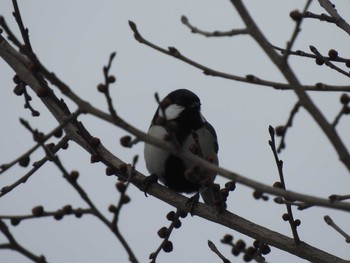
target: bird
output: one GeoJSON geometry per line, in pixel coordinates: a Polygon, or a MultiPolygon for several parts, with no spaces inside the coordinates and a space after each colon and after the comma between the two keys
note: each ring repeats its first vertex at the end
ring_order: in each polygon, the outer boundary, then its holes
{"type": "MultiPolygon", "coordinates": [[[[218,152],[219,148],[216,131],[213,127],[204,117],[201,113],[201,103],[199,97],[191,91],[186,89],[178,89],[171,92],[161,101],[154,115],[147,135],[155,137],[180,148],[185,151],[191,152],[217,165],[218,165],[218,152]]],[[[196,193],[195,198],[199,199],[199,193],[202,197],[204,202],[211,205],[220,203],[219,190],[213,187],[216,173],[197,166],[195,162],[175,155],[146,142],[144,148],[144,155],[146,166],[151,175],[156,175],[156,178],[168,188],[180,193],[196,193]]]]}

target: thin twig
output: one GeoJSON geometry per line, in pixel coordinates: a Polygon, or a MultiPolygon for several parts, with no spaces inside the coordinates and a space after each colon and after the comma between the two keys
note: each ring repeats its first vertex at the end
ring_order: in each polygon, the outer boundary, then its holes
{"type": "Polygon", "coordinates": [[[212,251],[221,259],[223,263],[229,263],[232,262],[225,257],[223,255],[217,248],[213,242],[209,240],[208,241],[208,246],[211,250],[212,251]]]}
{"type": "Polygon", "coordinates": [[[74,180],[70,175],[61,162],[58,156],[54,154],[55,152],[55,147],[47,147],[43,142],[42,138],[38,137],[38,131],[33,129],[28,122],[21,122],[30,131],[44,150],[46,154],[45,158],[55,163],[55,164],[63,174],[63,176],[74,188],[78,192],[81,197],[89,206],[92,214],[101,220],[104,224],[108,226],[117,237],[120,241],[128,253],[130,261],[134,263],[138,262],[130,247],[129,247],[124,238],[120,233],[121,232],[115,230],[115,228],[101,212],[99,211],[83,188],[78,184],[76,179],[74,180]]]}
{"type": "Polygon", "coordinates": [[[330,201],[341,201],[345,200],[350,199],[350,195],[338,195],[332,194],[334,195],[331,195],[328,197],[330,201]]]}
{"type": "Polygon", "coordinates": [[[304,18],[308,18],[315,19],[322,21],[324,21],[330,23],[334,23],[336,24],[338,20],[335,18],[331,16],[327,15],[323,13],[319,15],[320,14],[315,14],[309,11],[302,14],[300,15],[304,18]]]}
{"type": "Polygon", "coordinates": [[[40,263],[45,263],[47,262],[44,256],[43,255],[39,256],[37,256],[19,244],[10,231],[8,227],[3,220],[0,219],[0,230],[5,236],[8,239],[9,243],[5,244],[0,244],[0,249],[11,249],[16,251],[35,262],[40,263]]]}
{"type": "MultiPolygon", "coordinates": [[[[164,239],[163,240],[155,252],[152,252],[149,257],[151,261],[149,262],[154,263],[155,263],[157,257],[162,249],[168,252],[172,251],[172,243],[169,239],[171,234],[174,229],[180,227],[181,223],[179,219],[184,212],[178,209],[177,210],[172,217],[171,220],[169,227],[165,228],[163,228],[165,232],[160,236],[164,239]]],[[[173,214],[173,211],[169,212],[173,214]]]]}
{"type": "Polygon", "coordinates": [[[133,263],[137,263],[138,261],[132,250],[118,229],[100,212],[93,202],[89,197],[85,190],[80,186],[76,180],[72,180],[69,174],[62,164],[58,158],[54,158],[54,162],[59,169],[63,174],[63,176],[73,187],[79,194],[82,199],[88,204],[91,210],[93,215],[94,215],[108,227],[115,235],[121,243],[127,252],[129,256],[129,260],[133,263]]]}
{"type": "Polygon", "coordinates": [[[317,48],[311,45],[310,48],[311,52],[313,52],[317,57],[319,59],[325,64],[329,67],[348,77],[350,77],[350,73],[341,69],[331,62],[328,58],[323,56],[317,49],[317,48]]]}
{"type": "MultiPolygon", "coordinates": [[[[286,124],[283,126],[282,127],[282,132],[281,139],[279,145],[277,149],[278,154],[279,153],[286,147],[286,143],[285,142],[286,136],[288,129],[292,127],[293,122],[294,118],[296,115],[300,107],[300,103],[298,102],[297,102],[292,109],[290,113],[290,115],[288,119],[286,124]]],[[[277,134],[278,136],[280,135],[278,134],[277,134]]]]}
{"type": "Polygon", "coordinates": [[[124,190],[120,192],[119,201],[118,199],[118,204],[114,212],[114,214],[113,218],[111,222],[112,226],[114,226],[117,231],[119,231],[118,228],[118,222],[120,213],[122,208],[125,203],[125,201],[124,201],[127,195],[126,196],[126,191],[128,188],[130,184],[130,180],[132,176],[133,172],[135,168],[134,167],[130,167],[130,165],[128,165],[127,168],[127,172],[129,176],[129,181],[128,179],[124,185],[123,189],[124,190]]]}
{"type": "MultiPolygon", "coordinates": [[[[120,241],[124,248],[127,252],[129,256],[129,260],[134,263],[138,262],[138,261],[132,250],[130,246],[124,237],[120,232],[118,222],[121,209],[125,203],[126,197],[127,199],[126,191],[129,185],[130,185],[130,181],[131,180],[127,180],[123,190],[120,194],[119,200],[116,209],[113,209],[113,211],[114,215],[110,225],[111,230],[114,232],[118,239],[120,241]]],[[[135,163],[131,166],[129,164],[127,170],[130,178],[129,179],[131,178],[133,174],[135,169],[134,167],[135,163]]]]}
{"type": "Polygon", "coordinates": [[[13,33],[8,26],[4,17],[2,16],[0,16],[0,25],[4,30],[6,32],[8,36],[7,38],[13,43],[21,50],[22,46],[22,44],[18,39],[13,33]]]}
{"type": "Polygon", "coordinates": [[[33,117],[37,117],[40,116],[40,112],[34,109],[31,104],[30,102],[32,99],[33,98],[29,95],[25,85],[23,84],[22,83],[23,91],[23,96],[25,101],[24,108],[26,108],[30,110],[31,114],[33,117]]]}
{"type": "Polygon", "coordinates": [[[43,211],[43,213],[39,215],[41,216],[31,214],[23,215],[0,215],[0,219],[9,220],[11,220],[11,222],[15,222],[19,223],[21,221],[27,220],[36,219],[39,217],[53,217],[69,215],[75,215],[80,217],[81,215],[86,214],[92,214],[92,210],[88,208],[87,209],[79,208],[70,208],[65,210],[65,208],[61,208],[55,211],[43,211]]]}
{"type": "Polygon", "coordinates": [[[24,48],[26,55],[32,58],[33,58],[34,54],[33,51],[29,38],[29,29],[24,26],[18,5],[16,0],[12,0],[14,10],[13,14],[15,18],[21,33],[24,44],[23,48],[24,48]]]}
{"type": "MultiPolygon", "coordinates": [[[[52,84],[56,86],[62,93],[68,97],[78,105],[80,109],[83,113],[85,108],[91,107],[90,103],[81,99],[81,98],[70,89],[68,85],[63,82],[62,80],[57,77],[55,73],[51,72],[41,63],[37,57],[36,58],[35,57],[36,61],[37,70],[52,84]]],[[[0,17],[0,25],[8,35],[8,39],[14,43],[20,50],[21,52],[22,48],[22,44],[8,26],[5,20],[1,15],[0,17]]],[[[98,112],[97,108],[95,111],[98,112]]]]}
{"type": "Polygon", "coordinates": [[[255,260],[256,262],[263,263],[268,263],[263,255],[268,255],[271,251],[271,249],[269,245],[263,241],[261,241],[257,239],[253,242],[252,246],[247,246],[246,242],[241,239],[240,239],[235,242],[233,242],[233,236],[229,234],[226,234],[221,241],[222,243],[230,246],[231,248],[231,253],[236,256],[240,255],[241,253],[245,254],[243,256],[243,260],[246,262],[250,262],[251,260],[255,260]]]}
{"type": "Polygon", "coordinates": [[[104,88],[104,93],[106,97],[107,102],[109,111],[113,119],[115,119],[117,118],[117,114],[115,108],[114,108],[111,96],[110,97],[109,85],[115,81],[115,77],[109,75],[109,72],[112,65],[113,59],[115,58],[116,52],[112,52],[109,58],[109,60],[107,66],[104,66],[103,69],[104,76],[105,82],[106,83],[102,84],[104,88]]]}
{"type": "MultiPolygon", "coordinates": [[[[30,59],[35,62],[36,70],[39,72],[48,80],[54,85],[64,94],[75,102],[79,105],[82,112],[83,112],[85,108],[90,106],[90,104],[80,98],[62,81],[52,72],[49,71],[39,60],[35,54],[35,57],[30,59]]],[[[23,51],[23,45],[18,39],[8,26],[4,18],[5,17],[0,16],[0,25],[8,35],[8,39],[14,43],[19,49],[21,51],[23,51]]],[[[28,40],[29,42],[29,38],[28,36],[28,40]]]]}
{"type": "MultiPolygon", "coordinates": [[[[284,179],[283,170],[283,161],[279,159],[278,154],[276,149],[275,138],[275,132],[272,126],[270,126],[269,129],[271,140],[269,140],[269,144],[272,150],[275,160],[278,170],[281,185],[282,189],[286,190],[286,187],[284,179]]],[[[300,243],[300,239],[298,235],[296,222],[295,223],[292,211],[292,208],[290,204],[286,203],[286,205],[288,216],[288,220],[291,227],[291,228],[295,243],[298,244],[300,243]]]]}
{"type": "Polygon", "coordinates": [[[196,33],[207,37],[230,37],[243,34],[248,34],[248,33],[247,29],[234,29],[227,31],[217,31],[210,32],[199,29],[191,24],[186,16],[183,15],[181,18],[181,22],[185,25],[190,29],[192,33],[196,33]]]}
{"type": "MultiPolygon", "coordinates": [[[[301,30],[301,25],[303,20],[301,19],[299,20],[297,20],[296,23],[295,28],[290,39],[287,43],[286,50],[284,54],[284,59],[287,60],[289,56],[291,50],[297,38],[297,37],[301,30]]],[[[312,1],[313,0],[307,0],[307,1],[303,10],[303,15],[307,11],[312,1]]]]}
{"type": "MultiPolygon", "coordinates": [[[[180,53],[176,48],[172,47],[165,49],[160,47],[145,39],[139,32],[135,23],[131,21],[129,21],[130,28],[133,30],[135,39],[141,43],[146,45],[160,52],[173,57],[182,61],[190,65],[203,71],[204,74],[211,76],[219,77],[232,80],[254,84],[258,85],[271,87],[278,90],[290,90],[294,87],[288,84],[280,83],[262,79],[250,74],[244,77],[226,73],[219,71],[213,69],[194,61],[180,53]]],[[[305,90],[316,91],[350,91],[350,86],[335,86],[324,84],[320,85],[306,85],[301,87],[305,90]]]]}
{"type": "Polygon", "coordinates": [[[341,117],[345,114],[349,114],[350,110],[349,106],[347,105],[343,105],[343,106],[339,112],[334,119],[332,123],[332,126],[335,127],[337,126],[339,122],[341,117]]]}
{"type": "MultiPolygon", "coordinates": [[[[29,30],[24,25],[18,5],[16,0],[12,0],[13,5],[14,9],[13,15],[15,18],[21,33],[24,44],[21,49],[20,49],[29,60],[30,62],[28,66],[31,72],[33,77],[37,79],[40,84],[40,88],[36,92],[38,97],[50,96],[53,92],[48,86],[46,81],[41,74],[39,74],[38,68],[39,62],[33,50],[29,37],[29,30]]],[[[32,112],[32,116],[38,116],[39,112],[35,111],[31,106],[29,102],[28,95],[24,87],[24,94],[26,103],[25,106],[29,108],[32,112]]]]}
{"type": "Polygon", "coordinates": [[[350,236],[337,225],[334,222],[331,218],[331,217],[327,215],[325,216],[324,217],[325,222],[339,233],[344,237],[346,242],[349,243],[350,243],[350,236]]]}
{"type": "MultiPolygon", "coordinates": [[[[0,197],[1,197],[7,194],[21,184],[26,182],[33,174],[49,160],[49,157],[46,155],[45,157],[38,161],[34,163],[33,164],[33,168],[29,171],[23,176],[19,179],[10,185],[2,187],[0,191],[0,197]]],[[[57,152],[59,150],[68,143],[69,139],[66,135],[65,137],[58,142],[55,146],[50,149],[53,153],[57,152]]]]}
{"type": "MultiPolygon", "coordinates": [[[[296,51],[291,50],[287,51],[286,49],[273,45],[272,46],[273,48],[281,52],[281,54],[285,55],[287,53],[290,55],[298,56],[303,57],[314,59],[318,58],[318,56],[314,54],[310,53],[300,50],[294,50],[296,51]]],[[[350,63],[350,59],[348,58],[342,57],[339,55],[331,57],[329,56],[323,56],[330,61],[345,63],[350,63]]],[[[341,87],[347,87],[345,86],[338,86],[341,87]]]]}
{"type": "Polygon", "coordinates": [[[304,210],[308,208],[313,207],[314,205],[303,202],[291,201],[285,199],[281,197],[275,197],[274,200],[275,203],[280,204],[288,204],[292,206],[296,206],[298,210],[304,210]]]}
{"type": "MultiPolygon", "coordinates": [[[[40,144],[38,143],[35,145],[23,154],[11,162],[0,165],[0,174],[4,173],[7,170],[17,163],[22,159],[25,157],[30,156],[34,151],[40,147],[40,144]]],[[[63,120],[62,124],[59,124],[57,127],[47,134],[42,138],[43,142],[47,141],[50,138],[59,132],[65,125],[66,124],[77,117],[77,116],[82,113],[78,110],[77,111],[73,113],[68,117],[63,120]]]]}

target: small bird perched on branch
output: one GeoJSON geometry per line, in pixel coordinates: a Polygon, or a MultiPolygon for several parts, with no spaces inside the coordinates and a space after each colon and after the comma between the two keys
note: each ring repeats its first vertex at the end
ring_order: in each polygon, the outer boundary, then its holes
{"type": "MultiPolygon", "coordinates": [[[[197,95],[190,91],[185,89],[179,89],[170,93],[161,101],[155,114],[148,132],[149,135],[166,141],[166,143],[172,143],[175,147],[179,147],[185,151],[189,151],[213,163],[218,164],[218,145],[216,132],[212,126],[202,115],[200,111],[201,102],[197,95]]],[[[202,167],[197,166],[195,162],[178,157],[162,149],[150,144],[145,143],[144,153],[146,165],[149,172],[161,181],[167,187],[178,192],[191,193],[198,192],[195,196],[198,199],[200,193],[204,202],[211,205],[222,206],[219,189],[213,184],[216,174],[202,167]]]]}

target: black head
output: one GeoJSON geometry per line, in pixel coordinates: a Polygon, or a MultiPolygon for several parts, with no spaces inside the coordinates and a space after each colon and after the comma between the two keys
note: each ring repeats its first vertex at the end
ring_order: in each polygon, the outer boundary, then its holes
{"type": "Polygon", "coordinates": [[[206,121],[203,117],[200,112],[200,100],[198,96],[192,92],[188,90],[184,89],[180,89],[173,91],[166,96],[162,102],[164,108],[162,111],[159,106],[152,121],[153,125],[158,121],[158,116],[163,117],[165,116],[167,121],[176,123],[176,129],[174,132],[176,136],[180,143],[194,130],[196,130],[204,126],[206,121]]]}
{"type": "Polygon", "coordinates": [[[159,116],[164,118],[164,112],[167,121],[175,120],[180,123],[186,123],[187,127],[189,125],[188,122],[195,122],[197,127],[199,123],[202,124],[202,118],[200,112],[200,105],[201,105],[199,97],[191,91],[184,89],[178,89],[170,93],[163,99],[154,116],[152,123],[156,121],[159,116]]]}
{"type": "Polygon", "coordinates": [[[174,91],[173,91],[166,96],[167,99],[169,99],[171,104],[175,104],[183,107],[187,109],[192,108],[196,108],[194,109],[200,110],[200,100],[198,96],[194,93],[186,89],[179,89],[174,91]]]}

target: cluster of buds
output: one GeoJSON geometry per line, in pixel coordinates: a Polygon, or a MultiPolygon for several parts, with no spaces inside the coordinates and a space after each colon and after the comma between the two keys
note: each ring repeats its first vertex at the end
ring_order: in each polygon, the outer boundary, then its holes
{"type": "MultiPolygon", "coordinates": [[[[27,93],[26,88],[27,84],[23,81],[22,81],[18,75],[16,75],[13,77],[13,81],[16,85],[13,91],[17,96],[24,96],[25,102],[24,107],[29,109],[31,112],[33,117],[36,117],[40,115],[40,113],[31,106],[30,101],[32,100],[31,96],[27,93]]],[[[37,94],[39,97],[43,97],[47,95],[46,88],[39,88],[37,94]]]]}
{"type": "MultiPolygon", "coordinates": [[[[170,211],[166,216],[166,217],[171,223],[169,227],[165,227],[165,226],[160,228],[157,233],[160,238],[164,239],[161,245],[162,250],[167,253],[171,252],[173,249],[173,244],[169,239],[169,237],[171,233],[174,228],[176,229],[180,228],[182,224],[180,220],[180,218],[184,218],[186,217],[188,213],[183,211],[176,211],[178,212],[170,211]]],[[[155,259],[157,255],[157,253],[155,252],[150,254],[149,258],[151,259],[155,259]]]]}
{"type": "Polygon", "coordinates": [[[226,182],[224,188],[220,189],[220,203],[216,204],[218,208],[219,207],[227,209],[226,208],[226,202],[230,192],[233,192],[236,188],[236,183],[233,181],[228,181],[230,182],[226,182]]]}
{"type": "Polygon", "coordinates": [[[258,190],[255,190],[253,193],[253,197],[257,200],[262,199],[260,200],[267,201],[269,200],[269,197],[265,194],[262,192],[258,190]]]}
{"type": "Polygon", "coordinates": [[[341,95],[340,100],[340,101],[343,106],[342,112],[345,114],[350,114],[350,108],[349,106],[350,98],[348,94],[345,93],[341,95]]]}
{"type": "Polygon", "coordinates": [[[130,202],[131,201],[131,197],[130,199],[129,195],[125,194],[127,188],[127,184],[123,181],[121,180],[116,183],[116,188],[122,196],[121,195],[121,200],[122,204],[126,204],[130,202]]]}
{"type": "MultiPolygon", "coordinates": [[[[297,219],[293,221],[293,217],[291,217],[288,213],[284,213],[282,216],[282,219],[285,221],[289,221],[291,225],[296,228],[296,227],[300,226],[301,222],[299,219],[297,219]]],[[[275,202],[279,204],[283,204],[283,203],[287,204],[290,202],[287,202],[284,198],[280,197],[276,197],[274,200],[275,202]]],[[[274,183],[273,186],[275,188],[285,189],[282,184],[282,183],[278,181],[274,183]]]]}
{"type": "MultiPolygon", "coordinates": [[[[55,219],[57,220],[61,220],[65,215],[70,215],[74,214],[77,218],[81,218],[84,213],[84,210],[80,208],[74,210],[70,204],[66,205],[54,212],[46,212],[43,206],[39,205],[32,208],[32,217],[36,217],[51,216],[55,219]]],[[[18,217],[15,217],[11,218],[11,223],[13,226],[17,226],[21,221],[24,218],[18,217]]]]}
{"type": "Polygon", "coordinates": [[[254,241],[252,246],[247,247],[246,242],[240,239],[236,242],[232,241],[234,240],[233,235],[227,234],[221,239],[222,244],[226,244],[231,246],[231,253],[235,256],[237,256],[244,252],[243,261],[248,262],[254,259],[263,259],[262,255],[266,255],[270,253],[271,251],[270,247],[265,243],[258,240],[254,241]]]}

